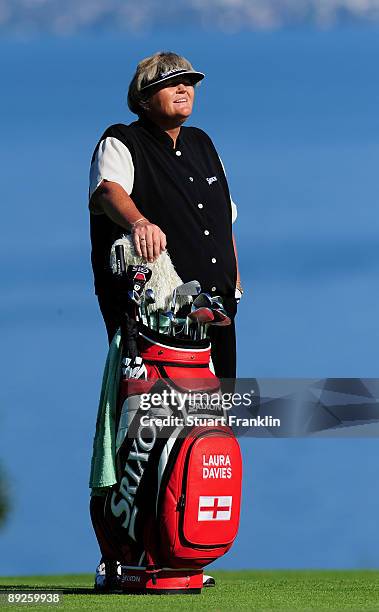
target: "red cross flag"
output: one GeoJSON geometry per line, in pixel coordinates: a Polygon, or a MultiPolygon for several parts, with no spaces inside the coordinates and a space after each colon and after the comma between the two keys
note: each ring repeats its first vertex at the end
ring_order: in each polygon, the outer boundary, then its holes
{"type": "Polygon", "coordinates": [[[231,517],[232,501],[232,496],[199,496],[198,521],[205,521],[224,520],[229,521],[231,517]]]}

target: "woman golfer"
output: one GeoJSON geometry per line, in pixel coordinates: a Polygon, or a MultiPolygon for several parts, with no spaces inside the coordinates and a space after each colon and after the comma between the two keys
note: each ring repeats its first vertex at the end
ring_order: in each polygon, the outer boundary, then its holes
{"type": "MultiPolygon", "coordinates": [[[[236,301],[242,294],[238,271],[236,248],[232,231],[232,224],[237,216],[236,207],[232,201],[222,163],[210,138],[203,130],[193,127],[182,127],[192,112],[196,84],[204,78],[204,73],[195,71],[188,60],[174,53],[161,52],[141,61],[129,86],[128,103],[130,109],[139,119],[127,126],[123,124],[112,125],[104,132],[93,153],[90,174],[90,198],[92,258],[96,292],[110,341],[120,324],[121,313],[109,263],[109,256],[112,244],[128,230],[131,234],[137,254],[152,262],[167,248],[175,268],[183,283],[196,279],[200,282],[202,291],[221,298],[232,323],[227,327],[210,326],[211,354],[216,376],[220,378],[236,378],[236,346],[234,320],[237,308],[236,301]]],[[[120,568],[118,562],[110,562],[103,558],[97,570],[96,587],[105,590],[110,589],[117,584],[120,568]]],[[[101,498],[93,497],[91,503],[94,511],[96,503],[102,503],[101,498]]],[[[214,584],[214,580],[206,575],[205,584],[214,584]]]]}
{"type": "Polygon", "coordinates": [[[196,279],[200,282],[202,291],[221,296],[226,310],[233,323],[226,327],[210,326],[209,333],[212,344],[212,361],[218,378],[236,378],[236,347],[234,319],[236,312],[236,288],[239,298],[242,291],[239,279],[236,249],[231,227],[237,215],[236,208],[231,199],[222,163],[210,138],[204,131],[193,127],[182,127],[192,112],[196,84],[204,78],[204,74],[194,70],[188,60],[176,54],[161,52],[141,61],[130,84],[128,95],[128,104],[131,111],[138,115],[138,120],[127,126],[122,124],[113,125],[104,132],[93,154],[90,173],[90,212],[92,255],[95,289],[110,341],[119,326],[120,314],[109,265],[109,255],[112,244],[128,230],[131,232],[136,252],[152,263],[166,247],[178,274],[184,283],[196,279]]]}

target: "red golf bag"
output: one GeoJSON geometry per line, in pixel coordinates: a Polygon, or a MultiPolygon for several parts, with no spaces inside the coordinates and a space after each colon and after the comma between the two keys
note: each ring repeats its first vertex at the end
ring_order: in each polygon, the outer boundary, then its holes
{"type": "MultiPolygon", "coordinates": [[[[116,448],[117,482],[108,492],[95,528],[103,556],[121,562],[123,588],[126,592],[143,593],[199,593],[202,586],[202,568],[229,551],[237,534],[240,510],[242,466],[239,444],[227,423],[227,415],[222,406],[219,380],[210,370],[210,343],[208,339],[194,341],[163,335],[139,323],[137,341],[138,351],[146,370],[144,378],[129,378],[130,371],[124,366],[120,384],[116,424],[117,437],[116,448]]],[[[123,365],[129,362],[126,356],[123,365]]]]}

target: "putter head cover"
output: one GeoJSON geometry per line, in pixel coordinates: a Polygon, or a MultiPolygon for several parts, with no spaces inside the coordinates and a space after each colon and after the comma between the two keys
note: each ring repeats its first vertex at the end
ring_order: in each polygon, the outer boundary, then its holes
{"type": "MultiPolygon", "coordinates": [[[[172,298],[172,294],[175,288],[183,283],[178,275],[167,251],[162,252],[156,261],[152,263],[146,263],[143,257],[138,256],[135,251],[131,235],[124,235],[122,238],[117,240],[112,246],[110,256],[110,265],[113,273],[117,275],[117,261],[115,248],[119,245],[123,247],[126,267],[130,265],[144,265],[151,269],[152,274],[145,286],[145,290],[150,288],[154,291],[155,299],[155,303],[151,305],[150,310],[160,310],[165,311],[169,310],[172,298]]],[[[183,296],[177,295],[177,308],[193,302],[191,296],[183,296]]]]}

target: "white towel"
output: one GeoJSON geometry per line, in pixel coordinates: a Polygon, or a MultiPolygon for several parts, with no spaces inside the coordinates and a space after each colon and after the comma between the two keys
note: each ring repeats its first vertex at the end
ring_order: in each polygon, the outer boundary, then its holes
{"type": "MultiPolygon", "coordinates": [[[[167,251],[162,252],[154,263],[147,262],[144,258],[137,255],[134,248],[131,235],[125,235],[111,246],[110,263],[113,273],[117,273],[117,267],[115,249],[116,245],[122,245],[124,248],[124,254],[126,266],[131,265],[144,265],[148,267],[152,270],[152,275],[148,283],[146,284],[145,289],[149,288],[153,289],[155,297],[155,303],[148,308],[151,310],[161,310],[165,311],[169,310],[172,299],[172,294],[175,288],[183,283],[176,271],[169,255],[167,251]]],[[[192,303],[192,297],[188,296],[177,296],[177,308],[184,305],[192,303]]]]}

